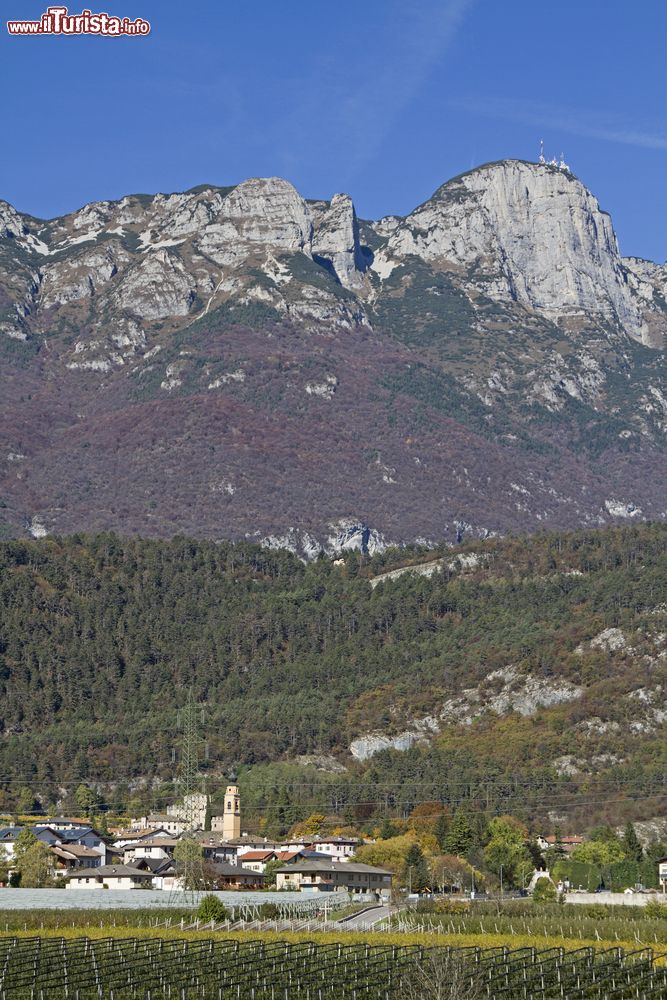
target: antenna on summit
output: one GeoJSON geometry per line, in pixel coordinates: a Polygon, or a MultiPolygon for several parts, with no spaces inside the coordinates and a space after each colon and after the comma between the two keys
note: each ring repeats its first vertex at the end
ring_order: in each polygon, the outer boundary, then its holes
{"type": "Polygon", "coordinates": [[[544,142],[541,138],[540,142],[539,163],[543,165],[548,165],[557,169],[565,173],[570,174],[571,170],[564,158],[564,153],[561,152],[559,161],[556,157],[554,157],[547,161],[544,152],[544,142]]]}

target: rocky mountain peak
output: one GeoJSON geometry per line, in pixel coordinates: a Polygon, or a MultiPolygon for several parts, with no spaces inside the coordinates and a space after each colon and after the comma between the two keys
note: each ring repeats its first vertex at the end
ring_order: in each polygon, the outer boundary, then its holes
{"type": "Polygon", "coordinates": [[[23,235],[27,232],[27,228],[23,219],[19,213],[8,203],[4,200],[0,200],[0,238],[15,238],[23,235]]]}
{"type": "Polygon", "coordinates": [[[312,237],[312,219],[306,203],[290,182],[277,177],[250,179],[238,185],[225,199],[222,214],[231,221],[241,238],[252,242],[267,243],[286,251],[301,251],[309,255],[312,237]]]}
{"type": "Polygon", "coordinates": [[[305,556],[357,546],[370,554],[390,541],[427,543],[499,532],[604,524],[611,519],[665,518],[667,403],[662,345],[667,324],[667,267],[621,256],[610,219],[577,177],[550,166],[511,160],[482,166],[447,183],[407,217],[388,216],[376,223],[357,219],[349,194],[309,201],[280,177],[253,178],[231,188],[206,184],[182,193],[129,195],[118,201],[98,201],[58,219],[39,221],[0,201],[0,363],[7,374],[0,397],[0,530],[11,534],[115,528],[120,531],[275,539],[305,556]]]}
{"type": "Polygon", "coordinates": [[[631,288],[609,215],[601,210],[596,198],[568,171],[550,165],[508,160],[480,167],[443,185],[429,200],[407,216],[389,238],[383,257],[388,262],[409,254],[463,272],[475,288],[499,302],[511,299],[551,319],[586,325],[593,318],[616,327],[642,343],[653,342],[644,313],[644,299],[651,297],[648,287],[638,297],[631,288]]]}
{"type": "Polygon", "coordinates": [[[361,275],[364,265],[360,247],[358,226],[353,202],[349,195],[340,193],[334,195],[329,203],[319,202],[311,204],[314,220],[313,252],[315,256],[329,262],[340,282],[347,287],[358,287],[361,283],[361,275]]]}

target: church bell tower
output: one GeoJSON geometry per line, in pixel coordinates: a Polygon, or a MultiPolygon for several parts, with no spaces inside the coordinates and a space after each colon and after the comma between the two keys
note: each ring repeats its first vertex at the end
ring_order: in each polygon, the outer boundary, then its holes
{"type": "Polygon", "coordinates": [[[226,789],[224,800],[223,827],[223,840],[229,840],[239,838],[241,831],[240,800],[239,789],[234,775],[230,775],[229,779],[230,783],[226,789]]]}

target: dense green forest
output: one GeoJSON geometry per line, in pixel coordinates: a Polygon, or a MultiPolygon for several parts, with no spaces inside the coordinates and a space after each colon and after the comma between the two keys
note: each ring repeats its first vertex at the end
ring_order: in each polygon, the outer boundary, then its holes
{"type": "Polygon", "coordinates": [[[99,535],[0,543],[0,808],[16,810],[19,796],[34,796],[34,808],[53,805],[82,781],[99,785],[102,800],[114,811],[164,804],[173,794],[179,754],[179,711],[190,689],[202,708],[202,770],[214,800],[229,767],[240,768],[246,817],[288,825],[315,810],[358,822],[384,815],[406,816],[418,802],[433,801],[525,816],[594,816],[613,821],[658,815],[665,807],[666,746],[663,691],[667,690],[667,525],[648,525],[488,541],[440,551],[394,550],[371,558],[350,552],[341,565],[324,558],[306,565],[287,552],[178,538],[162,541],[99,535]],[[577,694],[522,714],[510,708],[450,717],[428,741],[401,752],[389,748],[362,762],[352,759],[350,741],[366,733],[400,734],[415,719],[437,715],[446,701],[471,687],[490,700],[504,685],[497,672],[513,668],[506,687],[572,685],[577,694]],[[411,573],[371,586],[370,579],[391,569],[440,557],[443,565],[431,578],[411,573]],[[612,628],[612,641],[595,639],[612,628]]]}

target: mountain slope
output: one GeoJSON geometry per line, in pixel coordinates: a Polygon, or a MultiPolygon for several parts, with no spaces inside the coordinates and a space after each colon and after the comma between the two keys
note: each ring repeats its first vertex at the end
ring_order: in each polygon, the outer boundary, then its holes
{"type": "Polygon", "coordinates": [[[181,532],[212,538],[259,538],[309,555],[356,545],[375,551],[387,544],[603,523],[619,518],[665,517],[667,394],[664,379],[667,267],[621,256],[609,218],[577,178],[551,166],[503,160],[451,180],[408,217],[359,222],[348,195],[308,202],[280,178],[251,179],[231,188],[203,186],[183,194],[129,196],[118,202],[100,202],[49,223],[33,219],[0,202],[0,350],[3,391],[0,406],[0,528],[7,536],[107,529],[160,536],[181,532]]]}
{"type": "Polygon", "coordinates": [[[323,559],[305,565],[287,552],[190,540],[139,541],[107,535],[3,543],[0,548],[0,789],[7,809],[25,784],[50,803],[80,779],[100,782],[108,795],[117,789],[122,810],[140,785],[145,805],[163,806],[173,775],[172,751],[178,743],[177,711],[190,687],[203,706],[209,788],[217,789],[231,763],[260,768],[244,787],[269,790],[288,780],[302,809],[383,814],[389,794],[393,811],[433,798],[449,802],[480,797],[503,811],[568,811],[593,800],[597,813],[618,820],[626,809],[645,818],[659,814],[664,793],[667,666],[667,525],[643,525],[619,529],[481,542],[454,550],[408,553],[416,567],[377,583],[377,576],[406,566],[406,554],[395,550],[368,560],[350,552],[342,566],[323,559]],[[425,577],[416,570],[439,559],[439,571],[425,577]]]}

